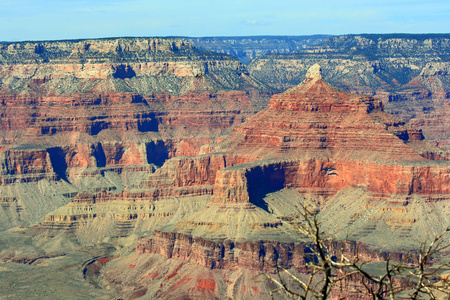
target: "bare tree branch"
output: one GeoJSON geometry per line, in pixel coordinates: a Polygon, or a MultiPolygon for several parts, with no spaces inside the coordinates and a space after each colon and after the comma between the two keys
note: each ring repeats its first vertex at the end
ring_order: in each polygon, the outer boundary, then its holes
{"type": "Polygon", "coordinates": [[[450,248],[450,244],[445,242],[444,236],[450,231],[450,227],[445,229],[442,233],[434,237],[429,244],[427,241],[421,243],[418,253],[410,252],[405,255],[398,261],[393,261],[389,254],[384,260],[384,272],[378,276],[372,274],[366,266],[375,261],[361,261],[357,243],[353,254],[346,256],[345,240],[337,251],[331,239],[327,238],[321,230],[320,222],[316,211],[303,206],[299,208],[299,215],[302,219],[295,223],[295,228],[300,235],[308,240],[303,255],[307,272],[305,281],[286,269],[278,266],[277,261],[275,267],[277,278],[266,274],[267,278],[278,287],[271,292],[271,296],[284,292],[288,297],[302,299],[327,299],[333,290],[347,281],[355,280],[357,292],[366,294],[373,299],[387,299],[394,300],[398,293],[409,293],[411,299],[420,299],[424,296],[430,299],[436,299],[436,291],[450,295],[450,278],[441,278],[442,271],[450,268],[450,263],[440,263],[430,269],[431,262],[441,253],[450,248]],[[293,282],[299,284],[296,289],[291,288],[283,278],[282,273],[293,282]],[[358,289],[358,284],[362,289],[358,289]]]}

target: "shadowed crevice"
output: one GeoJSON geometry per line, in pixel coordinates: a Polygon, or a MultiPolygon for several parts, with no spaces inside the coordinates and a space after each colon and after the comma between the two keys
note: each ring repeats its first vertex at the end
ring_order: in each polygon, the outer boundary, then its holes
{"type": "Polygon", "coordinates": [[[147,163],[157,165],[155,166],[161,167],[164,163],[169,157],[169,149],[167,145],[161,140],[157,140],[159,141],[153,141],[147,144],[146,145],[146,149],[147,163]]]}
{"type": "Polygon", "coordinates": [[[113,66],[114,71],[113,76],[115,78],[117,78],[122,79],[135,77],[136,75],[135,71],[128,65],[119,65],[117,66],[113,66]]]}
{"type": "Polygon", "coordinates": [[[62,179],[68,182],[66,174],[67,168],[67,164],[65,160],[65,154],[62,148],[58,147],[53,147],[55,148],[48,148],[47,151],[49,154],[50,159],[54,172],[62,179]]]}
{"type": "Polygon", "coordinates": [[[250,202],[263,209],[268,212],[268,204],[264,199],[267,194],[275,192],[284,188],[285,184],[285,174],[283,168],[278,164],[269,164],[271,165],[258,166],[252,169],[246,174],[248,187],[248,191],[250,202]]]}
{"type": "Polygon", "coordinates": [[[103,147],[101,143],[96,144],[98,145],[92,145],[93,151],[93,153],[96,159],[97,163],[97,167],[105,167],[106,165],[106,156],[103,147]]]}

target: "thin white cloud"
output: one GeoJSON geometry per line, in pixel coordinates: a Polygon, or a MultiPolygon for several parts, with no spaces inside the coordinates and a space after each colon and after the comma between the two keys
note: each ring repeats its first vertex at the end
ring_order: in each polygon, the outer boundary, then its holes
{"type": "Polygon", "coordinates": [[[255,19],[251,20],[247,20],[246,23],[247,25],[258,26],[267,26],[272,24],[272,23],[266,20],[260,20],[255,19]]]}

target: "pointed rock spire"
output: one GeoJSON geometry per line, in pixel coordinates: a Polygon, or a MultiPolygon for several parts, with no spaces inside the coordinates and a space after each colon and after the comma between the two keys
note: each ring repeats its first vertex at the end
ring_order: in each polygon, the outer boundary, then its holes
{"type": "Polygon", "coordinates": [[[312,79],[318,80],[322,79],[322,70],[320,65],[316,63],[317,64],[315,64],[309,68],[306,74],[306,78],[307,80],[312,79]]]}

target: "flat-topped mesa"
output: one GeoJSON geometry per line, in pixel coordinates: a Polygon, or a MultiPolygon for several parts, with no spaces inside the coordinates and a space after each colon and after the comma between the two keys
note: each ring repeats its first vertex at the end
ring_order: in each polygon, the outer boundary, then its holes
{"type": "Polygon", "coordinates": [[[280,94],[274,95],[269,103],[269,107],[279,110],[304,111],[322,111],[326,112],[341,111],[364,111],[369,112],[375,109],[382,109],[382,103],[375,100],[371,97],[347,93],[332,86],[323,80],[320,66],[316,63],[307,71],[306,78],[302,83],[280,94]]]}

